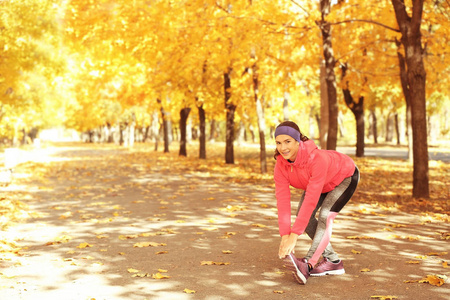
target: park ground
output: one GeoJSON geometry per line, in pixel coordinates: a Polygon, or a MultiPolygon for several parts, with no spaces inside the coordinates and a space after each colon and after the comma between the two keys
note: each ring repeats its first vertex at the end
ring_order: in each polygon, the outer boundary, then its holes
{"type": "MultiPolygon", "coordinates": [[[[22,149],[23,162],[16,167],[13,183],[0,189],[0,299],[209,299],[450,299],[449,277],[450,247],[450,170],[448,162],[430,161],[430,199],[412,199],[411,166],[405,159],[368,157],[354,158],[361,171],[361,182],[354,196],[335,221],[332,243],[344,261],[346,275],[309,278],[306,285],[299,285],[277,257],[279,239],[272,173],[274,161],[269,159],[269,174],[259,174],[258,148],[236,147],[236,165],[223,164],[223,147],[208,147],[208,160],[198,160],[196,147],[188,147],[188,157],[179,157],[174,146],[169,153],[155,152],[152,145],[137,145],[132,150],[110,145],[66,144],[44,144],[39,148],[22,149]]],[[[296,253],[299,257],[307,251],[309,240],[304,234],[299,240],[296,253]]],[[[298,191],[292,191],[293,201],[301,195],[298,191]]]]}

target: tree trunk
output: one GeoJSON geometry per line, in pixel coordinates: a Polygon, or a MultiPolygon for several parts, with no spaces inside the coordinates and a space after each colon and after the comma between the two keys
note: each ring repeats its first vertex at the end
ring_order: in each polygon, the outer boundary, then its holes
{"type": "Polygon", "coordinates": [[[396,111],[394,114],[394,122],[395,130],[397,141],[397,145],[400,145],[401,143],[400,133],[399,126],[398,114],[396,111]]]}
{"type": "Polygon", "coordinates": [[[236,105],[232,104],[230,100],[231,96],[231,82],[230,75],[231,69],[224,73],[224,95],[226,114],[226,141],[225,160],[226,164],[234,164],[234,144],[233,146],[234,138],[234,116],[236,108],[236,105]]]}
{"type": "Polygon", "coordinates": [[[151,126],[151,137],[155,138],[154,139],[155,144],[154,145],[154,151],[156,151],[158,150],[159,134],[158,135],[159,129],[158,130],[159,123],[158,116],[158,112],[155,110],[153,113],[152,121],[151,126]]]}
{"type": "Polygon", "coordinates": [[[187,151],[186,147],[187,143],[187,122],[191,108],[184,108],[180,110],[180,119],[179,123],[180,129],[180,143],[179,156],[187,156],[187,151]]]}
{"type": "Polygon", "coordinates": [[[267,173],[266,150],[265,143],[265,127],[266,129],[265,121],[263,103],[262,105],[261,97],[259,97],[259,79],[258,68],[255,62],[252,68],[253,68],[253,79],[254,97],[256,106],[256,110],[258,125],[259,136],[260,146],[260,169],[262,174],[267,173]]]}
{"type": "Polygon", "coordinates": [[[325,78],[327,85],[327,92],[328,104],[329,118],[327,142],[327,149],[332,150],[336,150],[337,143],[338,123],[338,106],[337,101],[336,80],[335,71],[334,73],[335,60],[332,47],[331,24],[324,19],[330,13],[331,5],[331,0],[320,0],[320,7],[322,18],[318,24],[322,32],[323,48],[323,54],[325,62],[325,78]]]}
{"type": "Polygon", "coordinates": [[[210,125],[210,129],[209,140],[210,142],[214,142],[215,141],[216,129],[216,122],[214,118],[212,121],[211,119],[210,125]]]}
{"type": "Polygon", "coordinates": [[[393,125],[393,119],[391,113],[388,113],[387,117],[386,118],[386,124],[385,141],[388,142],[392,142],[393,138],[393,134],[394,130],[393,125]]]}
{"type": "MultiPolygon", "coordinates": [[[[346,104],[350,109],[354,115],[356,122],[356,135],[357,139],[356,146],[356,157],[364,157],[365,139],[365,133],[364,135],[365,130],[364,109],[364,97],[360,96],[357,103],[353,98],[349,89],[348,81],[346,81],[343,89],[344,99],[346,104]]],[[[344,80],[346,75],[347,67],[347,63],[341,66],[342,72],[342,80],[344,80]]]]}
{"type": "Polygon", "coordinates": [[[206,122],[205,111],[203,107],[203,103],[202,105],[198,106],[199,124],[200,130],[199,145],[200,143],[199,150],[199,158],[202,159],[206,159],[206,122]]]}
{"type": "Polygon", "coordinates": [[[426,72],[424,67],[423,58],[424,50],[422,46],[420,27],[421,27],[424,0],[412,0],[412,16],[408,15],[404,1],[391,0],[395,13],[398,25],[402,35],[401,42],[404,48],[407,71],[407,80],[411,105],[411,117],[413,141],[413,197],[418,198],[429,198],[429,176],[427,131],[426,112],[426,97],[425,93],[426,83],[426,72]]]}
{"type": "Polygon", "coordinates": [[[401,46],[401,42],[396,40],[397,50],[397,56],[399,61],[400,75],[400,80],[406,104],[406,132],[408,147],[408,158],[410,162],[413,162],[413,152],[412,147],[413,143],[412,138],[411,110],[411,106],[410,93],[408,82],[406,67],[406,63],[404,55],[400,51],[401,46]]]}
{"type": "Polygon", "coordinates": [[[320,142],[320,146],[322,150],[327,148],[328,127],[329,119],[328,100],[327,91],[326,72],[324,63],[322,62],[320,69],[320,96],[321,100],[320,115],[320,124],[319,128],[320,142]]]}
{"type": "MultiPolygon", "coordinates": [[[[164,108],[161,104],[160,112],[161,110],[162,124],[163,129],[164,145],[164,153],[168,153],[169,151],[169,143],[170,145],[169,138],[169,129],[170,131],[169,125],[167,113],[164,109],[164,108]]],[[[161,102],[158,98],[158,102],[161,103],[161,102]]]]}
{"type": "Polygon", "coordinates": [[[375,109],[371,111],[372,120],[373,124],[372,130],[373,132],[373,136],[374,144],[378,144],[378,137],[377,122],[377,118],[376,114],[375,109]]]}

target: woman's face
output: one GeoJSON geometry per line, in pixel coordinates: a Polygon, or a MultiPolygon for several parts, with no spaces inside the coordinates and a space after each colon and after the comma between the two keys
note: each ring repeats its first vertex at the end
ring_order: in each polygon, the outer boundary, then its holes
{"type": "Polygon", "coordinates": [[[287,160],[295,161],[295,159],[297,155],[299,147],[299,142],[295,140],[295,139],[288,135],[278,135],[275,140],[276,140],[276,146],[279,153],[287,160]]]}

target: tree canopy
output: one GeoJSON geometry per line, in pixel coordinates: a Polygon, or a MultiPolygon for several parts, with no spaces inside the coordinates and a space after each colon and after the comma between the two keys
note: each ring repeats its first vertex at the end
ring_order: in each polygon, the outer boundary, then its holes
{"type": "MultiPolygon", "coordinates": [[[[224,120],[225,114],[223,103],[223,73],[230,71],[230,102],[236,104],[236,119],[256,125],[256,113],[252,89],[252,74],[256,62],[258,68],[259,94],[263,101],[267,126],[274,126],[283,119],[283,98],[288,94],[290,117],[304,128],[309,126],[306,116],[320,105],[319,72],[322,56],[321,33],[317,22],[321,19],[318,1],[283,0],[279,1],[228,1],[101,0],[53,1],[1,1],[0,74],[1,120],[0,125],[3,135],[13,136],[19,128],[42,127],[59,123],[83,131],[107,124],[116,124],[125,120],[133,112],[141,126],[149,125],[152,114],[163,106],[174,121],[178,121],[178,111],[184,107],[194,108],[202,104],[208,120],[224,120]]],[[[331,24],[338,89],[347,84],[355,99],[365,95],[366,105],[373,105],[382,110],[397,110],[404,106],[399,77],[397,51],[406,51],[397,48],[396,41],[401,38],[392,5],[389,1],[351,1],[339,1],[332,5],[326,20],[331,24]],[[341,78],[340,68],[344,63],[348,66],[345,78],[341,78]]],[[[424,46],[424,58],[428,84],[426,88],[427,110],[430,115],[437,113],[444,103],[449,101],[449,60],[449,5],[447,0],[425,1],[421,29],[424,46]]],[[[338,90],[339,109],[345,111],[342,93],[338,90]]]]}

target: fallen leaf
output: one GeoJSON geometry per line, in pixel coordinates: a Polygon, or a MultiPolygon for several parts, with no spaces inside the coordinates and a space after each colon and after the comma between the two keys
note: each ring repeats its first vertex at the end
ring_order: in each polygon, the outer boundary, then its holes
{"type": "Polygon", "coordinates": [[[146,277],[150,277],[150,274],[148,273],[135,273],[137,274],[133,274],[132,277],[137,277],[141,278],[146,277]]]}
{"type": "Polygon", "coordinates": [[[225,254],[231,254],[234,253],[230,250],[222,250],[222,253],[225,254]]]}
{"type": "Polygon", "coordinates": [[[348,236],[345,238],[350,239],[374,239],[374,237],[364,236],[348,236]]]}
{"type": "Polygon", "coordinates": [[[420,264],[420,261],[414,261],[410,260],[412,261],[408,261],[405,263],[412,264],[420,264]]]}
{"type": "Polygon", "coordinates": [[[162,275],[162,274],[158,272],[159,273],[153,274],[152,273],[152,278],[157,279],[166,279],[170,278],[170,276],[164,275],[162,275]]]}
{"type": "Polygon", "coordinates": [[[130,273],[138,273],[139,271],[139,270],[131,268],[129,268],[126,270],[130,273]]]}
{"type": "Polygon", "coordinates": [[[426,256],[422,256],[418,255],[420,256],[416,256],[414,257],[420,259],[424,259],[424,260],[429,258],[426,256]]]}
{"type": "Polygon", "coordinates": [[[419,282],[419,280],[405,280],[404,283],[414,283],[419,282]]]}
{"type": "Polygon", "coordinates": [[[162,269],[158,269],[158,272],[163,273],[167,273],[168,271],[169,270],[162,269]]]}
{"type": "Polygon", "coordinates": [[[201,265],[228,265],[231,263],[226,262],[222,262],[206,261],[201,261],[201,265]]]}
{"type": "Polygon", "coordinates": [[[183,290],[183,292],[189,294],[193,294],[197,292],[195,290],[191,290],[186,288],[183,290]]]}
{"type": "Polygon", "coordinates": [[[141,243],[136,243],[132,246],[135,247],[141,248],[144,247],[154,247],[163,246],[167,245],[163,243],[147,242],[139,242],[141,243]]]}
{"type": "Polygon", "coordinates": [[[435,252],[431,252],[426,254],[428,256],[442,256],[448,254],[448,252],[439,252],[441,253],[435,252]]]}
{"type": "Polygon", "coordinates": [[[398,297],[396,296],[392,296],[388,295],[390,296],[372,296],[370,297],[374,299],[387,300],[398,299],[398,297]]]}
{"type": "Polygon", "coordinates": [[[283,294],[284,292],[285,291],[278,290],[274,290],[273,293],[279,294],[283,294]]]}
{"type": "Polygon", "coordinates": [[[138,235],[120,235],[119,238],[120,240],[124,240],[138,238],[138,235]]]}
{"type": "Polygon", "coordinates": [[[447,261],[443,261],[442,264],[444,268],[449,268],[447,261]]]}
{"type": "Polygon", "coordinates": [[[82,243],[78,246],[76,247],[81,249],[84,248],[93,247],[93,246],[85,242],[86,243],[82,243]]]}
{"type": "Polygon", "coordinates": [[[428,283],[435,286],[441,286],[444,284],[446,277],[445,275],[427,275],[427,277],[419,281],[421,283],[428,283]]]}
{"type": "Polygon", "coordinates": [[[370,272],[370,269],[366,268],[364,268],[359,271],[361,272],[370,272]]]}
{"type": "Polygon", "coordinates": [[[363,252],[359,251],[353,249],[350,251],[354,254],[360,254],[363,252]]]}
{"type": "Polygon", "coordinates": [[[167,251],[161,251],[154,253],[158,255],[162,254],[166,254],[169,252],[167,251]]]}
{"type": "Polygon", "coordinates": [[[257,227],[264,228],[268,226],[261,224],[260,224],[252,224],[252,227],[257,227]]]}

